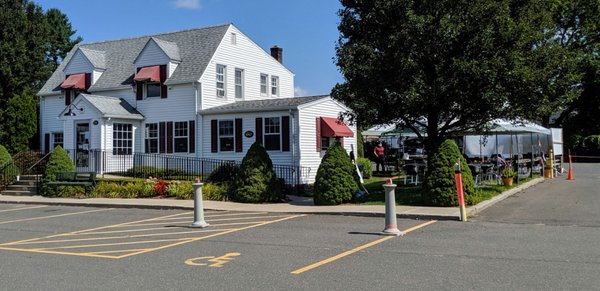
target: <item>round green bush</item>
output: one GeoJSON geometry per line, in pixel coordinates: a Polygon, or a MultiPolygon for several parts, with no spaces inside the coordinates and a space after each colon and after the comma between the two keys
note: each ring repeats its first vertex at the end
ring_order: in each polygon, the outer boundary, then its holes
{"type": "Polygon", "coordinates": [[[337,205],[351,200],[358,189],[358,185],[356,181],[356,174],[355,167],[352,163],[345,149],[336,141],[332,146],[330,146],[322,160],[317,172],[314,185],[314,201],[315,205],[337,205]]]}
{"type": "Polygon", "coordinates": [[[56,194],[52,188],[47,186],[48,183],[56,181],[57,173],[62,172],[75,172],[75,167],[70,157],[66,151],[61,147],[57,146],[52,152],[48,161],[45,172],[42,178],[41,189],[41,193],[44,195],[51,195],[56,194]]]}
{"type": "Polygon", "coordinates": [[[273,168],[272,162],[268,154],[264,148],[260,143],[255,142],[250,148],[242,161],[234,187],[232,199],[239,202],[245,202],[254,203],[272,201],[279,201],[283,198],[282,191],[275,172],[273,168]]]}
{"type": "Polygon", "coordinates": [[[229,163],[224,163],[220,165],[213,170],[208,177],[206,181],[214,183],[231,182],[236,180],[236,177],[239,171],[239,167],[233,162],[227,162],[229,163]]]}
{"type": "Polygon", "coordinates": [[[9,152],[4,146],[0,145],[0,178],[6,182],[12,183],[12,182],[16,181],[16,178],[19,174],[19,168],[15,165],[13,160],[9,152]]]}
{"type": "Polygon", "coordinates": [[[430,159],[428,174],[423,185],[423,197],[426,204],[437,206],[454,206],[458,205],[458,200],[455,179],[455,165],[460,158],[462,177],[465,199],[466,203],[469,204],[474,200],[471,199],[477,195],[474,181],[466,161],[460,152],[456,144],[452,140],[447,140],[440,145],[438,151],[430,159]]]}

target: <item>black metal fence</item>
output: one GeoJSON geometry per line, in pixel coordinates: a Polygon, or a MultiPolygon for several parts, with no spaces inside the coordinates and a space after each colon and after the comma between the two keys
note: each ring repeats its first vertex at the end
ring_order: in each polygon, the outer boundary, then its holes
{"type": "Polygon", "coordinates": [[[0,165],[0,191],[2,191],[6,190],[8,185],[13,184],[16,180],[16,179],[19,174],[19,170],[17,166],[15,165],[13,161],[10,161],[2,165],[0,165]]]}
{"type": "MultiPolygon", "coordinates": [[[[98,150],[67,150],[76,167],[78,172],[94,172],[108,176],[122,176],[142,178],[159,178],[171,180],[192,180],[198,177],[203,181],[207,179],[211,173],[217,173],[222,176],[233,175],[232,168],[227,165],[240,165],[238,161],[179,156],[158,154],[134,153],[130,155],[115,155],[110,152],[98,150]]],[[[307,184],[311,168],[299,166],[273,164],[273,168],[279,178],[283,179],[287,185],[296,186],[307,184]]]]}

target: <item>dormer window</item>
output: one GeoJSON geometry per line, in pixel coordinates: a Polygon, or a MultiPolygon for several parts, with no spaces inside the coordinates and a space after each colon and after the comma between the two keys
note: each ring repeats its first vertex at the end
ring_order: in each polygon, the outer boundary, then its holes
{"type": "Polygon", "coordinates": [[[91,73],[79,73],[77,74],[67,75],[65,81],[59,86],[64,89],[65,97],[65,105],[68,106],[71,102],[79,93],[86,92],[87,88],[89,88],[91,81],[91,73]]]}
{"type": "Polygon", "coordinates": [[[136,94],[136,99],[141,100],[145,98],[159,97],[163,98],[167,98],[167,86],[163,84],[166,79],[166,65],[161,65],[159,66],[151,66],[139,68],[134,78],[136,85],[137,89],[136,94]]]}

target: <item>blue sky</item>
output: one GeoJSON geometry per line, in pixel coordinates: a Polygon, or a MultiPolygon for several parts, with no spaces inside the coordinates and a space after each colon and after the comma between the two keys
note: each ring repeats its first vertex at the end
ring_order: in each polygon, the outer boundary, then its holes
{"type": "Polygon", "coordinates": [[[337,11],[342,7],[337,0],[102,0],[98,1],[66,0],[33,0],[45,9],[57,8],[67,15],[78,35],[83,37],[85,43],[188,29],[228,23],[232,23],[267,51],[274,45],[282,46],[284,63],[295,75],[296,95],[306,95],[329,94],[332,86],[344,80],[334,63],[335,45],[339,35],[337,28],[339,21],[337,11]]]}

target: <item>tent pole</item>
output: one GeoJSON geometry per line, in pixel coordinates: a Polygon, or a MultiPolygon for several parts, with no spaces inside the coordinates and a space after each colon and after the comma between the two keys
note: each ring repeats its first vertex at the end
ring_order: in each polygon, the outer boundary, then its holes
{"type": "Polygon", "coordinates": [[[531,158],[530,162],[531,166],[530,175],[529,175],[531,179],[533,176],[534,158],[534,152],[533,139],[533,135],[534,134],[530,133],[531,151],[531,158]]]}

